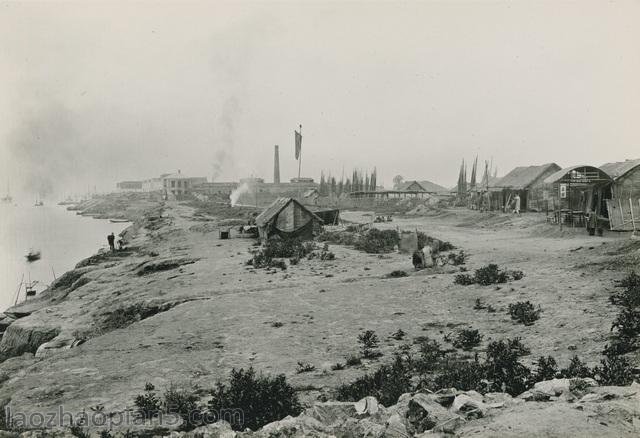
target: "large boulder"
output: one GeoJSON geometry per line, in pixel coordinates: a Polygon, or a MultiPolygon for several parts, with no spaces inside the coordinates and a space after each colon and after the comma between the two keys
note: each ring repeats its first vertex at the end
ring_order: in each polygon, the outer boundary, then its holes
{"type": "Polygon", "coordinates": [[[468,419],[473,418],[481,418],[485,416],[488,408],[482,401],[481,395],[480,400],[473,394],[467,394],[463,393],[456,396],[451,408],[452,412],[463,416],[468,419]]]}
{"type": "Polygon", "coordinates": [[[334,436],[330,427],[324,425],[314,418],[304,414],[297,417],[286,416],[283,420],[270,423],[266,425],[252,436],[263,438],[300,438],[304,437],[319,438],[330,438],[334,436]]]}

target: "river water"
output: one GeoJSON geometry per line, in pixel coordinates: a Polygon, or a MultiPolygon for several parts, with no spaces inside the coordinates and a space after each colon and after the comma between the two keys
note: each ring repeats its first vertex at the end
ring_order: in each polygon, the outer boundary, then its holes
{"type": "MultiPolygon", "coordinates": [[[[112,223],[108,220],[80,216],[71,211],[67,211],[65,206],[47,205],[36,207],[32,204],[18,205],[0,203],[0,311],[4,310],[15,303],[17,289],[24,273],[24,281],[37,281],[36,290],[42,292],[54,279],[54,275],[58,277],[75,266],[80,260],[96,253],[99,249],[108,247],[106,236],[113,231],[116,235],[129,225],[128,223],[112,223]],[[31,263],[27,262],[25,256],[32,248],[41,252],[41,259],[31,263]]],[[[23,286],[18,301],[25,300],[25,291],[23,286]]]]}

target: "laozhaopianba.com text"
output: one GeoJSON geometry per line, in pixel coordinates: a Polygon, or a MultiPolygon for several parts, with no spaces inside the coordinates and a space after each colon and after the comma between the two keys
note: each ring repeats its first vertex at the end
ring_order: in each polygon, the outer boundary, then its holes
{"type": "MultiPolygon", "coordinates": [[[[105,412],[100,409],[93,408],[89,411],[84,411],[72,413],[65,410],[61,404],[56,411],[38,412],[29,412],[13,411],[10,406],[5,407],[5,423],[13,429],[46,429],[63,426],[78,426],[96,428],[118,428],[130,426],[140,426],[149,421],[149,417],[143,415],[136,411],[129,409],[119,412],[105,412]]],[[[166,412],[159,412],[152,416],[154,425],[171,428],[186,422],[190,424],[211,424],[221,420],[238,425],[244,424],[244,412],[240,409],[222,409],[216,412],[210,411],[195,410],[191,412],[179,412],[175,410],[167,409],[166,412]]]]}

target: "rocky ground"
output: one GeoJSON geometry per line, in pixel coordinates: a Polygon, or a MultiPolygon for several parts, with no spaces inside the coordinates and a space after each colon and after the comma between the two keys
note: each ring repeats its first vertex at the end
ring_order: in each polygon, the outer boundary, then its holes
{"type": "MultiPolygon", "coordinates": [[[[254,269],[246,265],[254,240],[240,237],[220,241],[217,230],[229,221],[229,212],[216,216],[200,212],[185,204],[149,200],[125,202],[114,198],[107,203],[91,205],[87,213],[137,219],[124,234],[128,249],[114,254],[102,253],[81,262],[38,298],[9,309],[0,327],[6,329],[0,343],[2,381],[0,399],[15,412],[49,412],[61,405],[69,412],[96,409],[111,413],[129,409],[148,381],[160,389],[173,383],[212,388],[219,379],[226,379],[231,368],[251,367],[268,374],[284,373],[312,412],[319,397],[331,398],[333,388],[379,366],[401,343],[389,336],[401,328],[410,339],[425,335],[438,340],[459,327],[474,327],[485,336],[476,351],[481,352],[491,340],[518,337],[532,350],[524,362],[551,353],[564,366],[575,353],[592,366],[599,361],[617,310],[608,300],[614,281],[638,263],[638,246],[626,235],[608,234],[600,238],[546,224],[543,215],[532,214],[519,217],[454,210],[400,218],[380,226],[422,231],[453,243],[468,254],[466,266],[469,271],[489,263],[524,271],[525,278],[498,286],[456,285],[453,281],[459,267],[445,266],[414,273],[409,256],[397,253],[372,256],[341,245],[330,245],[336,260],[305,260],[284,270],[254,269]],[[382,340],[382,358],[334,371],[330,366],[357,352],[357,335],[364,330],[374,330],[382,340]],[[509,303],[528,299],[542,308],[541,319],[530,327],[514,323],[506,312],[509,303]],[[492,313],[473,308],[477,298],[497,309],[492,313]],[[313,372],[297,373],[298,361],[315,365],[313,372]],[[406,270],[408,277],[385,278],[393,270],[406,270]]],[[[454,419],[456,434],[477,436],[621,436],[631,434],[638,421],[636,386],[626,388],[589,390],[596,396],[563,396],[553,403],[538,401],[491,400],[472,394],[465,394],[483,405],[486,417],[469,422],[454,419]]],[[[383,432],[398,421],[411,430],[402,413],[394,420],[394,408],[377,407],[386,414],[367,419],[345,414],[361,427],[371,427],[371,436],[409,436],[420,431],[383,432]]],[[[351,436],[310,414],[301,418],[284,420],[318,434],[351,436]]],[[[345,212],[343,216],[352,222],[370,222],[369,212],[345,212]]],[[[397,405],[406,408],[415,397],[433,402],[435,395],[406,395],[397,405]]],[[[458,414],[441,405],[437,412],[458,414]]]]}

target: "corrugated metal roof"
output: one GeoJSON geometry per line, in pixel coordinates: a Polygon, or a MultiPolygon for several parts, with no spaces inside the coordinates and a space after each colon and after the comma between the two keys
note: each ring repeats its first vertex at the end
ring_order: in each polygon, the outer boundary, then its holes
{"type": "Polygon", "coordinates": [[[490,187],[500,187],[518,189],[524,189],[528,187],[544,174],[552,170],[558,171],[562,168],[555,163],[548,163],[543,165],[525,166],[517,167],[496,181],[490,183],[490,187]]]}
{"type": "Polygon", "coordinates": [[[298,204],[301,208],[308,212],[311,216],[318,220],[318,221],[323,222],[321,218],[314,213],[295,199],[288,197],[282,197],[278,198],[264,210],[261,214],[256,217],[255,221],[257,226],[262,227],[269,223],[272,219],[276,216],[291,202],[298,204]]]}
{"type": "Polygon", "coordinates": [[[583,165],[576,165],[566,168],[562,169],[552,174],[544,180],[544,184],[552,184],[557,182],[563,178],[566,175],[572,171],[575,170],[584,168],[588,171],[594,171],[603,173],[610,181],[611,179],[607,173],[598,168],[593,166],[583,165]]]}
{"type": "Polygon", "coordinates": [[[615,180],[621,177],[638,166],[640,166],[640,159],[635,159],[633,160],[629,159],[622,162],[614,162],[605,164],[600,167],[600,169],[607,173],[609,176],[615,180]]]}

